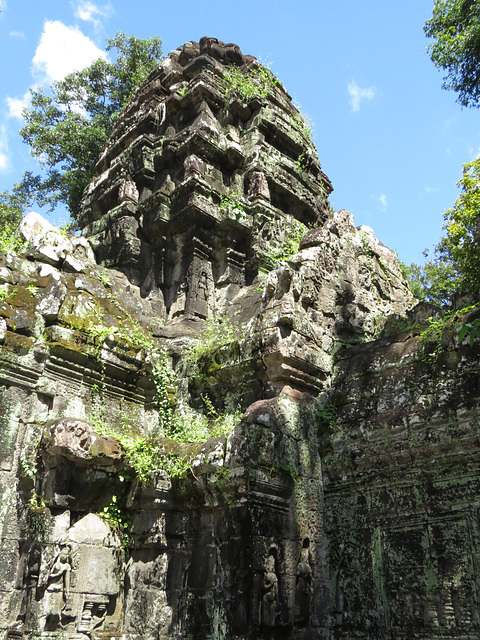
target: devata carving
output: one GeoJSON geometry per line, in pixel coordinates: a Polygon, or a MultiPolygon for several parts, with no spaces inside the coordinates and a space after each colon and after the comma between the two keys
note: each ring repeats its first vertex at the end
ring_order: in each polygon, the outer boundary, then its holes
{"type": "Polygon", "coordinates": [[[72,569],[71,564],[71,547],[65,544],[57,553],[54,559],[53,565],[48,573],[47,582],[41,607],[42,611],[40,618],[39,625],[41,630],[56,630],[59,626],[63,629],[65,617],[68,617],[68,603],[70,596],[70,574],[72,569]]]}
{"type": "Polygon", "coordinates": [[[296,571],[295,600],[295,622],[298,624],[307,624],[311,615],[312,579],[312,570],[309,558],[309,542],[306,540],[302,549],[296,571]]]}
{"type": "Polygon", "coordinates": [[[261,625],[268,627],[275,627],[277,623],[277,610],[279,605],[278,596],[278,580],[275,568],[275,556],[271,552],[267,559],[264,573],[262,589],[261,614],[261,625]]]}

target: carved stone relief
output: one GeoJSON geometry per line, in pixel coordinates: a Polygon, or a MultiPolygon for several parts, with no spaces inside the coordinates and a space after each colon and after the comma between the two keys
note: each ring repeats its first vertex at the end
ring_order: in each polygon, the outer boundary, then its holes
{"type": "Polygon", "coordinates": [[[278,579],[276,571],[276,567],[275,550],[271,550],[266,561],[262,587],[262,594],[260,610],[260,624],[265,627],[275,627],[277,624],[277,618],[279,603],[279,590],[278,579]]]}

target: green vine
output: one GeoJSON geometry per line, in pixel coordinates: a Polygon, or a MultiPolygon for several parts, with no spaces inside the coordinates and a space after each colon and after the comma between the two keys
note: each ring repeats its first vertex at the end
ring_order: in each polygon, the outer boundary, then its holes
{"type": "Polygon", "coordinates": [[[13,287],[13,286],[6,283],[0,285],[0,301],[3,302],[10,298],[14,296],[17,290],[17,287],[13,287]]]}
{"type": "MultiPolygon", "coordinates": [[[[459,310],[453,310],[445,313],[443,317],[438,319],[431,317],[427,318],[428,328],[420,334],[420,338],[423,348],[423,354],[422,359],[427,362],[431,362],[436,361],[443,348],[443,342],[446,331],[453,329],[455,324],[457,324],[461,317],[480,307],[480,302],[478,304],[463,308],[459,310]],[[433,351],[427,352],[426,346],[433,347],[433,351]]],[[[463,325],[456,329],[459,335],[460,343],[464,338],[470,332],[470,340],[472,345],[477,337],[480,337],[480,323],[478,319],[463,325]]]]}
{"type": "Polygon", "coordinates": [[[271,250],[265,260],[265,266],[268,271],[275,269],[279,262],[287,261],[299,251],[300,243],[305,234],[307,233],[308,229],[303,223],[295,220],[294,225],[290,232],[286,236],[281,244],[275,248],[271,250]]]}
{"type": "Polygon", "coordinates": [[[332,401],[328,400],[325,403],[320,405],[316,410],[317,416],[323,424],[325,424],[329,432],[329,433],[333,433],[337,427],[337,410],[335,406],[332,401]]]}
{"type": "MultiPolygon", "coordinates": [[[[141,483],[150,482],[158,472],[166,472],[172,477],[183,475],[190,467],[195,448],[192,444],[202,442],[219,435],[226,435],[240,419],[242,413],[237,409],[223,413],[217,412],[208,398],[204,396],[205,412],[195,410],[190,407],[177,406],[176,392],[178,381],[166,351],[157,345],[153,337],[144,332],[111,291],[106,297],[120,312],[116,320],[116,326],[109,325],[101,313],[90,317],[84,328],[85,332],[95,338],[96,346],[95,354],[100,363],[100,376],[98,382],[92,385],[91,414],[88,419],[97,433],[105,437],[113,437],[121,446],[129,465],[141,483]],[[123,411],[117,423],[111,426],[105,412],[106,363],[102,354],[108,338],[136,349],[144,350],[143,362],[147,362],[155,389],[155,405],[157,409],[159,431],[162,435],[143,436],[136,433],[132,420],[123,411]]],[[[185,365],[194,375],[200,371],[199,363],[207,354],[240,338],[241,331],[223,316],[216,321],[208,321],[201,336],[193,341],[191,346],[185,353],[185,365]]],[[[104,516],[117,521],[122,507],[118,503],[107,506],[104,516]]],[[[109,279],[105,276],[101,281],[108,287],[109,279]]]]}
{"type": "Polygon", "coordinates": [[[181,98],[183,98],[184,97],[186,93],[188,88],[188,84],[183,85],[185,86],[180,87],[177,91],[177,95],[181,98]]]}
{"type": "Polygon", "coordinates": [[[299,154],[297,161],[297,168],[299,172],[303,172],[308,168],[307,153],[303,152],[299,154]]]}
{"type": "Polygon", "coordinates": [[[122,544],[126,548],[129,544],[129,533],[131,526],[131,520],[130,515],[126,509],[125,498],[120,498],[115,495],[113,495],[110,502],[99,514],[105,522],[107,522],[113,531],[117,533],[121,540],[122,544]]]}
{"type": "Polygon", "coordinates": [[[480,339],[480,317],[456,329],[459,336],[459,341],[462,342],[469,333],[469,343],[471,348],[475,342],[475,340],[480,339]]]}
{"type": "Polygon", "coordinates": [[[216,351],[222,347],[239,342],[243,336],[243,330],[234,324],[223,314],[217,319],[209,319],[206,323],[201,335],[192,342],[185,352],[183,360],[188,370],[191,377],[202,377],[202,372],[200,364],[202,359],[216,351]]]}
{"type": "Polygon", "coordinates": [[[37,438],[33,444],[22,449],[20,456],[20,465],[25,476],[33,480],[35,477],[39,469],[39,448],[40,438],[37,438]]]}
{"type": "MultiPolygon", "coordinates": [[[[313,135],[313,124],[309,116],[300,113],[294,117],[294,122],[297,127],[303,133],[305,137],[311,140],[313,135]]],[[[299,108],[298,104],[296,108],[299,108]]]]}
{"type": "Polygon", "coordinates": [[[220,201],[220,209],[223,213],[231,209],[235,210],[244,215],[245,213],[245,209],[241,201],[241,196],[238,190],[234,187],[228,187],[225,195],[223,195],[220,201]]]}

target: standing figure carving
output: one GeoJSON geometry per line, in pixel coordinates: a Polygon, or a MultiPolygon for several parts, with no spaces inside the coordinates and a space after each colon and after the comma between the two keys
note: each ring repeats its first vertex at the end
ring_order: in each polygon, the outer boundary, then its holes
{"type": "Polygon", "coordinates": [[[42,630],[55,630],[61,623],[62,612],[66,613],[67,601],[70,594],[71,558],[71,548],[69,544],[60,549],[56,556],[48,576],[43,605],[43,614],[40,620],[40,626],[42,630]]]}
{"type": "Polygon", "coordinates": [[[189,288],[187,276],[180,284],[178,288],[176,300],[173,303],[170,310],[170,318],[172,319],[176,317],[185,313],[186,304],[189,288]]]}
{"type": "Polygon", "coordinates": [[[275,556],[271,552],[266,562],[262,588],[261,617],[260,621],[262,625],[268,627],[274,627],[276,624],[276,617],[278,605],[278,579],[275,568],[275,556]]]}
{"type": "Polygon", "coordinates": [[[207,318],[209,314],[208,299],[208,276],[205,270],[202,270],[199,274],[198,278],[197,287],[197,292],[195,304],[195,313],[201,317],[207,318]]]}
{"type": "Polygon", "coordinates": [[[311,605],[312,569],[309,560],[309,556],[308,541],[306,541],[301,551],[300,558],[297,566],[296,575],[295,600],[295,623],[306,623],[309,621],[311,605]]]}

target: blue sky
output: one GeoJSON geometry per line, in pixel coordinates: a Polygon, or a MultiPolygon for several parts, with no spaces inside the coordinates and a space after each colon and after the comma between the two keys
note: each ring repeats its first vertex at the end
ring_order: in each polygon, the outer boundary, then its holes
{"type": "MultiPolygon", "coordinates": [[[[423,25],[432,13],[433,0],[336,0],[243,0],[237,3],[190,0],[179,2],[159,0],[93,2],[82,0],[0,0],[4,10],[0,15],[0,190],[11,188],[26,170],[37,171],[37,166],[19,135],[21,106],[28,97],[29,87],[61,78],[66,73],[86,65],[103,53],[106,39],[120,30],[141,38],[161,36],[165,53],[192,39],[197,41],[204,35],[239,44],[243,52],[267,62],[314,125],[314,138],[322,166],[335,187],[330,200],[336,209],[345,208],[354,214],[356,225],[369,224],[383,243],[396,250],[402,260],[422,262],[421,251],[439,240],[444,212],[457,198],[462,165],[480,154],[479,112],[460,108],[453,93],[441,90],[442,77],[428,57],[423,25]]],[[[67,220],[68,215],[59,211],[51,221],[67,220]]]]}

